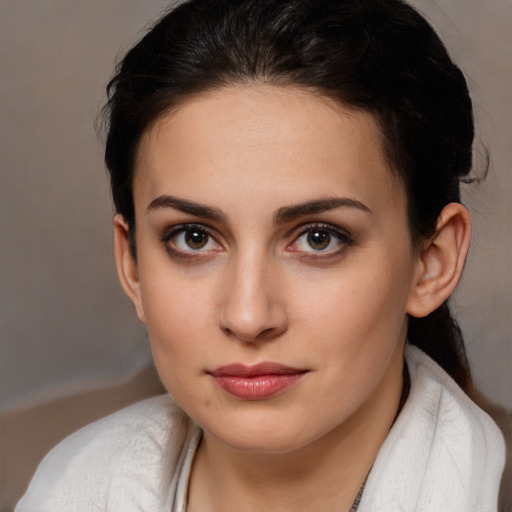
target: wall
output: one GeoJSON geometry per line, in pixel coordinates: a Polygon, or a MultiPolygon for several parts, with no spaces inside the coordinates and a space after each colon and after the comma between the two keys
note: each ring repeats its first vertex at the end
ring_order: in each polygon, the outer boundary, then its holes
{"type": "MultiPolygon", "coordinates": [[[[102,145],[94,133],[94,123],[104,98],[104,87],[110,77],[115,56],[138,38],[142,30],[168,3],[160,0],[0,0],[0,212],[0,409],[13,410],[78,390],[92,388],[126,379],[148,363],[150,356],[145,331],[138,323],[117,282],[111,255],[111,207],[102,159],[102,145]]],[[[476,103],[480,138],[491,147],[493,164],[484,184],[465,187],[464,196],[473,213],[475,240],[456,302],[478,383],[489,395],[512,408],[512,354],[511,333],[512,245],[510,234],[512,176],[510,172],[512,107],[510,99],[512,31],[511,22],[512,5],[506,0],[438,0],[416,0],[416,4],[432,19],[454,56],[468,76],[476,103]]]]}
{"type": "Polygon", "coordinates": [[[1,245],[0,254],[0,408],[11,409],[86,387],[112,383],[132,375],[149,361],[150,355],[144,330],[137,322],[117,283],[111,252],[111,210],[107,178],[103,167],[102,145],[95,134],[94,123],[105,98],[104,89],[111,75],[116,54],[139,38],[144,25],[166,6],[165,1],[41,0],[1,0],[0,6],[0,169],[2,184],[0,191],[1,245]]]}

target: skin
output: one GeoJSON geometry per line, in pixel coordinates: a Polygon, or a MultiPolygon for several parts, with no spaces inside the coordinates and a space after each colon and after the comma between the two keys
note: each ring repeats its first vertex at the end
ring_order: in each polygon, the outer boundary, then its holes
{"type": "Polygon", "coordinates": [[[449,205],[440,218],[438,232],[421,253],[413,250],[408,229],[404,188],[386,162],[379,129],[371,114],[357,112],[301,89],[255,86],[234,86],[194,97],[159,119],[144,135],[138,153],[133,189],[136,213],[137,263],[129,251],[128,227],[121,216],[116,218],[116,258],[121,281],[149,332],[156,367],[165,386],[187,413],[204,429],[204,436],[192,469],[188,511],[230,510],[348,510],[395,418],[402,387],[403,352],[407,333],[407,312],[423,317],[440,304],[458,282],[468,244],[469,220],[463,207],[449,205]],[[228,363],[254,364],[264,361],[276,362],[306,371],[294,385],[265,400],[245,400],[234,397],[219,387],[209,372],[228,363]],[[322,211],[308,211],[303,205],[313,203],[322,211]]]}

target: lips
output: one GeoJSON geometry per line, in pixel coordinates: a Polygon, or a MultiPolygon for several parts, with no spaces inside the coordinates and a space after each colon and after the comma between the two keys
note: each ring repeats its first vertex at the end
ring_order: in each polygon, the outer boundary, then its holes
{"type": "Polygon", "coordinates": [[[238,398],[246,400],[261,400],[269,398],[279,393],[292,386],[306,374],[307,370],[290,367],[277,363],[265,362],[250,366],[237,363],[223,366],[209,372],[218,386],[228,393],[238,398]]]}

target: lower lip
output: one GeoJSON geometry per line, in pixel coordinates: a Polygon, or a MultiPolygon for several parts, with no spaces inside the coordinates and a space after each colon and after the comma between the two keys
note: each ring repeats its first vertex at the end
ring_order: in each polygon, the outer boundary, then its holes
{"type": "Polygon", "coordinates": [[[286,374],[282,375],[278,374],[264,375],[251,377],[231,376],[214,376],[214,379],[218,386],[233,396],[247,400],[262,400],[273,396],[295,384],[305,373],[294,373],[292,374],[286,374]]]}

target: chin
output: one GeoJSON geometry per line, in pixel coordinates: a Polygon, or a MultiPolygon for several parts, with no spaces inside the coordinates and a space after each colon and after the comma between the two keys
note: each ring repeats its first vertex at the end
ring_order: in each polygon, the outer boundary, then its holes
{"type": "Polygon", "coordinates": [[[332,428],[321,428],[326,426],[312,425],[309,416],[300,418],[291,414],[278,414],[269,411],[265,413],[239,414],[224,421],[220,424],[210,425],[203,423],[205,431],[223,445],[240,452],[256,454],[287,454],[298,451],[310,445],[330,432],[332,428]]]}
{"type": "Polygon", "coordinates": [[[269,455],[288,454],[294,452],[303,448],[309,444],[307,440],[302,441],[296,438],[291,438],[287,435],[276,435],[276,432],[270,433],[259,432],[252,436],[250,436],[245,433],[239,435],[233,434],[229,436],[214,436],[218,442],[238,452],[250,454],[269,455]]]}

